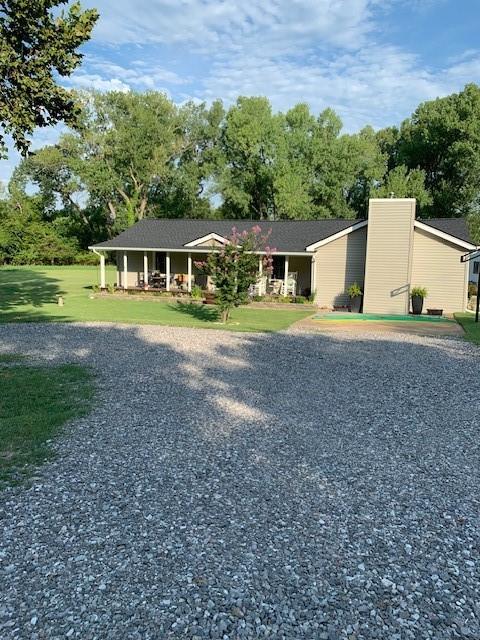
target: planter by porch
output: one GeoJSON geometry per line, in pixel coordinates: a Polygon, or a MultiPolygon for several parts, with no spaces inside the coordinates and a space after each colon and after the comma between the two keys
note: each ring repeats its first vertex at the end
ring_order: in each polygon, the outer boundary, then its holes
{"type": "Polygon", "coordinates": [[[355,313],[360,313],[362,302],[363,295],[359,295],[357,296],[351,296],[350,299],[350,312],[355,313]]]}
{"type": "Polygon", "coordinates": [[[412,313],[415,315],[420,315],[422,314],[424,298],[422,296],[416,295],[412,295],[411,299],[412,301],[412,313]]]}
{"type": "Polygon", "coordinates": [[[215,304],[216,297],[214,293],[210,292],[205,292],[204,297],[204,304],[215,304]]]}

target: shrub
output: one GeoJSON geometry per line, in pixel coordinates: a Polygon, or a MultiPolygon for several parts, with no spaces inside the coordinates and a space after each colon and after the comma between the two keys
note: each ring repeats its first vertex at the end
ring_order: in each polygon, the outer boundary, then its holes
{"type": "Polygon", "coordinates": [[[477,285],[474,283],[469,283],[468,288],[468,296],[469,298],[477,295],[477,285]]]}
{"type": "Polygon", "coordinates": [[[99,259],[97,255],[90,251],[81,251],[76,253],[73,260],[75,264],[84,265],[89,265],[95,266],[99,264],[99,259]]]}
{"type": "Polygon", "coordinates": [[[307,304],[309,301],[307,297],[300,295],[295,297],[295,303],[303,304],[307,304]]]}
{"type": "Polygon", "coordinates": [[[100,289],[99,285],[95,283],[95,284],[92,285],[92,289],[93,293],[97,293],[101,290],[100,289]]]}
{"type": "Polygon", "coordinates": [[[416,297],[416,296],[420,297],[424,299],[427,297],[428,293],[426,288],[422,287],[413,287],[411,290],[411,294],[410,292],[411,297],[416,297]]]}
{"type": "Polygon", "coordinates": [[[195,284],[194,286],[193,284],[191,291],[191,295],[192,299],[200,300],[203,296],[203,294],[202,290],[200,286],[195,284]]]}
{"type": "Polygon", "coordinates": [[[107,284],[106,288],[109,294],[113,294],[115,291],[115,286],[113,284],[109,283],[110,284],[107,284]]]}
{"type": "Polygon", "coordinates": [[[360,287],[357,282],[354,282],[353,284],[348,287],[347,292],[348,296],[351,298],[357,297],[363,295],[363,293],[360,287]]]}

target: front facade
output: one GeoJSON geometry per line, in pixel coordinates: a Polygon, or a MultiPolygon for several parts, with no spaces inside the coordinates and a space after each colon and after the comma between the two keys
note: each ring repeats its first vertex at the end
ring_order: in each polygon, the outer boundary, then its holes
{"type": "Polygon", "coordinates": [[[124,289],[157,289],[190,292],[195,285],[208,290],[212,285],[196,267],[194,262],[203,260],[209,252],[216,251],[226,242],[234,226],[240,232],[258,224],[264,233],[269,233],[269,245],[275,248],[272,274],[268,278],[261,273],[261,255],[259,255],[259,279],[254,293],[258,295],[305,296],[314,295],[317,307],[331,309],[348,306],[348,287],[356,282],[364,292],[363,311],[371,313],[408,314],[410,305],[410,289],[416,286],[425,287],[428,292],[426,307],[440,308],[449,313],[466,309],[469,263],[461,263],[461,256],[475,248],[463,219],[415,220],[415,199],[371,199],[368,220],[322,220],[256,221],[144,219],[115,238],[91,247],[101,258],[101,288],[105,287],[105,254],[113,251],[117,266],[117,287],[124,289]]]}

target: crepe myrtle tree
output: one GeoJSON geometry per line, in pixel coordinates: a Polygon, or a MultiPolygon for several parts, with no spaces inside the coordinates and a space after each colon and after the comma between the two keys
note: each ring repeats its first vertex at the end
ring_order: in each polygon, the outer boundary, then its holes
{"type": "Polygon", "coordinates": [[[275,250],[267,245],[270,231],[264,236],[260,227],[257,225],[240,233],[234,226],[228,241],[220,250],[210,253],[205,261],[196,261],[195,266],[203,273],[210,276],[215,287],[216,297],[216,303],[220,309],[222,322],[226,324],[233,308],[248,302],[249,288],[259,280],[259,260],[262,260],[262,273],[269,275],[272,271],[272,254],[275,250]]]}

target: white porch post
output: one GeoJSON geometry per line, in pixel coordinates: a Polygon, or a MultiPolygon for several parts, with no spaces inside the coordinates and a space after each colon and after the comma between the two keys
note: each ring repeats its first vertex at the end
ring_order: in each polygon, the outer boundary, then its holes
{"type": "Polygon", "coordinates": [[[143,257],[144,283],[144,287],[148,286],[148,254],[145,250],[143,257]]]}
{"type": "Polygon", "coordinates": [[[106,288],[105,275],[105,254],[101,252],[100,257],[100,286],[101,290],[106,288]]]}
{"type": "Polygon", "coordinates": [[[188,273],[187,280],[187,284],[188,292],[192,292],[192,260],[191,253],[188,253],[187,262],[187,269],[188,273]]]}
{"type": "Polygon", "coordinates": [[[284,280],[284,291],[282,295],[287,296],[288,273],[289,269],[289,258],[287,254],[285,257],[285,261],[284,280]]]}
{"type": "Polygon", "coordinates": [[[166,291],[170,291],[170,252],[166,252],[166,291]]]}
{"type": "Polygon", "coordinates": [[[315,261],[315,256],[312,256],[311,261],[311,295],[314,296],[316,292],[315,261]]]}
{"type": "Polygon", "coordinates": [[[128,256],[126,251],[124,251],[123,256],[123,288],[126,290],[128,287],[128,256]]]}

